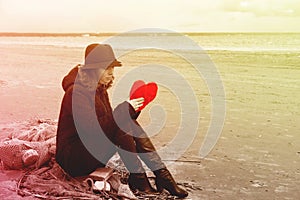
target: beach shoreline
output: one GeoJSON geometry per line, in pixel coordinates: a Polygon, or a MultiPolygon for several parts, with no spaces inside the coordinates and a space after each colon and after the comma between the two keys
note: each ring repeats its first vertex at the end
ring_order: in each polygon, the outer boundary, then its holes
{"type": "MultiPolygon", "coordinates": [[[[169,54],[146,52],[125,56],[122,61],[126,67],[116,71],[116,77],[122,77],[130,69],[152,60],[158,55],[163,57],[162,63],[174,68],[185,76],[194,90],[199,103],[200,115],[198,132],[191,145],[177,161],[169,163],[169,167],[174,173],[175,179],[182,183],[189,183],[195,186],[198,190],[190,190],[190,197],[194,199],[298,199],[300,195],[300,138],[299,134],[300,108],[300,83],[299,52],[285,54],[276,52],[252,53],[248,52],[208,51],[208,54],[217,68],[224,85],[226,96],[226,117],[221,136],[213,150],[203,160],[199,156],[199,149],[204,139],[210,123],[211,111],[211,105],[210,95],[204,80],[196,76],[193,71],[184,69],[179,67],[176,58],[170,58],[169,54]]],[[[48,119],[56,121],[58,117],[63,91],[61,87],[61,81],[64,75],[77,64],[82,62],[83,49],[58,46],[53,47],[16,45],[0,45],[0,53],[2,60],[0,76],[0,133],[2,139],[10,130],[10,126],[17,130],[25,123],[40,119],[48,119]]],[[[171,141],[171,132],[177,129],[180,122],[180,111],[177,107],[176,98],[162,88],[161,92],[154,103],[164,105],[167,115],[166,125],[161,132],[153,137],[154,144],[160,149],[171,141]]],[[[1,195],[11,195],[12,199],[16,198],[12,181],[19,178],[19,172],[1,171],[0,176],[0,187],[1,195]]],[[[146,125],[150,122],[148,110],[140,115],[140,122],[146,125]]]]}

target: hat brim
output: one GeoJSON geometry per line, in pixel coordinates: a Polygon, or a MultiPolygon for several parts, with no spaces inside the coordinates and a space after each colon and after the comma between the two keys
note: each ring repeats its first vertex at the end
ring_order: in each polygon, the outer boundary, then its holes
{"type": "Polygon", "coordinates": [[[82,69],[98,69],[102,68],[103,69],[107,69],[109,67],[121,67],[122,65],[122,63],[120,61],[116,60],[112,61],[114,62],[108,61],[110,62],[102,62],[90,64],[86,64],[82,65],[82,69]]]}

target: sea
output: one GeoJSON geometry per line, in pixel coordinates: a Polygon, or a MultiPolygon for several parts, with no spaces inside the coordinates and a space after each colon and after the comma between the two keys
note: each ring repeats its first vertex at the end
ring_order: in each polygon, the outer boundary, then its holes
{"type": "MultiPolygon", "coordinates": [[[[260,52],[282,52],[289,53],[300,52],[300,33],[175,33],[170,34],[168,33],[146,33],[142,34],[123,35],[120,35],[128,39],[134,37],[139,39],[143,42],[148,39],[152,39],[153,35],[164,39],[169,38],[172,42],[172,36],[184,36],[188,37],[197,43],[202,48],[205,50],[214,51],[237,51],[260,52]]],[[[33,33],[0,33],[0,45],[26,45],[49,46],[72,47],[84,48],[87,44],[101,42],[113,37],[119,37],[120,34],[116,33],[98,34],[80,34],[76,33],[64,34],[59,33],[55,34],[47,33],[43,34],[33,33]]],[[[165,42],[172,46],[168,39],[165,42]]],[[[123,47],[124,48],[130,48],[128,47],[123,47]]]]}

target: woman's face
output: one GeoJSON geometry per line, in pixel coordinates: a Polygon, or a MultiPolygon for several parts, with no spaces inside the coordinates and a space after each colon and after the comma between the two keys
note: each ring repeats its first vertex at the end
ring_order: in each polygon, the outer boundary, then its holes
{"type": "Polygon", "coordinates": [[[114,74],[114,67],[109,67],[109,68],[105,70],[101,76],[99,83],[103,85],[108,86],[110,83],[111,85],[114,79],[113,72],[114,74]]]}

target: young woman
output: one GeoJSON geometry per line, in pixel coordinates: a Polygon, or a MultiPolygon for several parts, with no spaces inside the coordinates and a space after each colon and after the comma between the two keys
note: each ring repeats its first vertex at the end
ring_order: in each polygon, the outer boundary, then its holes
{"type": "Polygon", "coordinates": [[[137,190],[148,193],[155,192],[149,182],[141,162],[138,157],[153,171],[156,177],[156,185],[158,191],[167,190],[173,195],[180,197],[185,197],[189,194],[177,185],[169,171],[166,167],[157,153],[150,139],[136,120],[140,112],[137,112],[138,108],[143,105],[144,98],[133,99],[129,101],[125,101],[119,105],[113,110],[110,104],[107,89],[111,87],[114,79],[113,73],[115,67],[120,67],[121,63],[116,60],[112,49],[109,45],[101,44],[92,44],[86,47],[84,65],[79,65],[72,69],[64,79],[62,84],[65,92],[62,102],[58,124],[57,137],[57,141],[56,160],[64,170],[72,176],[80,176],[87,175],[99,167],[104,167],[109,160],[117,151],[130,173],[128,181],[129,185],[132,190],[137,190]]]}

